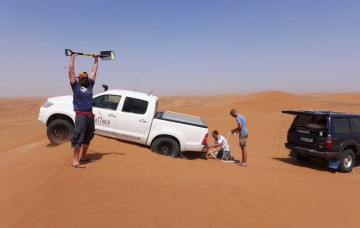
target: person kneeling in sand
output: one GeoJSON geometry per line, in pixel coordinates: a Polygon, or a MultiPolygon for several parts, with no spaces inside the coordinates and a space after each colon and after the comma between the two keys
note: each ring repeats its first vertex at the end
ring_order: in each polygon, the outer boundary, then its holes
{"type": "Polygon", "coordinates": [[[224,136],[220,135],[218,131],[216,130],[215,129],[212,133],[212,135],[215,140],[215,145],[209,147],[209,152],[212,148],[216,149],[215,148],[221,147],[219,151],[215,154],[216,159],[229,160],[230,160],[230,147],[227,141],[224,136]]]}

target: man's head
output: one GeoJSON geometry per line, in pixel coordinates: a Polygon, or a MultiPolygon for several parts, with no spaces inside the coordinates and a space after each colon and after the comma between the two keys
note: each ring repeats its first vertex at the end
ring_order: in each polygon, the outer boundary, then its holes
{"type": "Polygon", "coordinates": [[[81,85],[82,86],[86,88],[89,86],[89,80],[88,73],[84,71],[81,71],[79,74],[78,78],[79,82],[81,85]]]}
{"type": "Polygon", "coordinates": [[[219,134],[217,130],[214,130],[212,133],[213,138],[218,139],[219,134]]]}
{"type": "Polygon", "coordinates": [[[234,117],[237,117],[238,113],[236,109],[232,109],[230,112],[230,115],[234,117]]]}

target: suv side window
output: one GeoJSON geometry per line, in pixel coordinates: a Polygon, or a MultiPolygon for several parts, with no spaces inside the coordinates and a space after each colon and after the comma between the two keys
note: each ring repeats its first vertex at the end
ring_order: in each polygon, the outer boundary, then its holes
{"type": "Polygon", "coordinates": [[[116,110],[121,99],[121,96],[111,95],[103,95],[98,97],[97,97],[93,99],[93,105],[94,107],[106,109],[111,110],[116,110]]]}
{"type": "Polygon", "coordinates": [[[360,133],[360,118],[351,118],[351,121],[354,128],[353,130],[355,131],[353,132],[360,133]]]}
{"type": "Polygon", "coordinates": [[[334,133],[351,133],[350,127],[349,120],[344,118],[334,118],[333,121],[333,125],[334,133]]]}
{"type": "Polygon", "coordinates": [[[148,101],[138,99],[129,97],[128,96],[125,100],[125,102],[122,111],[124,112],[128,112],[138,114],[145,114],[148,106],[148,101]]]}

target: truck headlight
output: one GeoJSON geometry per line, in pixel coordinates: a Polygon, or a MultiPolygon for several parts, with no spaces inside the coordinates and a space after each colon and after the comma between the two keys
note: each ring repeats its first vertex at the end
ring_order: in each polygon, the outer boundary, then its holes
{"type": "Polygon", "coordinates": [[[45,101],[42,105],[43,108],[47,108],[53,105],[53,103],[51,102],[45,101]]]}

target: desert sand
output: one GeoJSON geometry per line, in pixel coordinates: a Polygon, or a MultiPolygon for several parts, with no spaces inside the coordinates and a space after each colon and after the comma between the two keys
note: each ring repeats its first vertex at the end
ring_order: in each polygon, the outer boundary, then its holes
{"type": "MultiPolygon", "coordinates": [[[[211,133],[215,129],[225,136],[230,129],[236,127],[235,120],[229,114],[230,108],[236,108],[246,117],[249,131],[248,148],[248,167],[240,167],[230,163],[224,163],[212,159],[204,160],[192,155],[187,159],[174,159],[153,153],[146,147],[96,135],[90,147],[89,156],[96,161],[86,164],[86,169],[76,169],[71,166],[72,150],[69,143],[53,146],[47,139],[45,126],[37,121],[38,110],[46,98],[0,98],[0,227],[360,227],[360,167],[358,162],[351,173],[344,174],[326,167],[326,162],[314,161],[304,164],[288,156],[289,151],[284,147],[288,127],[292,120],[292,116],[280,113],[285,109],[297,109],[328,110],[360,113],[360,94],[292,94],[274,91],[254,93],[204,96],[160,97],[160,110],[168,110],[201,116],[207,124],[211,133]]],[[[228,136],[233,156],[237,159],[241,159],[241,153],[236,136],[228,136]]],[[[210,135],[208,144],[213,144],[213,139],[210,135]]]]}

